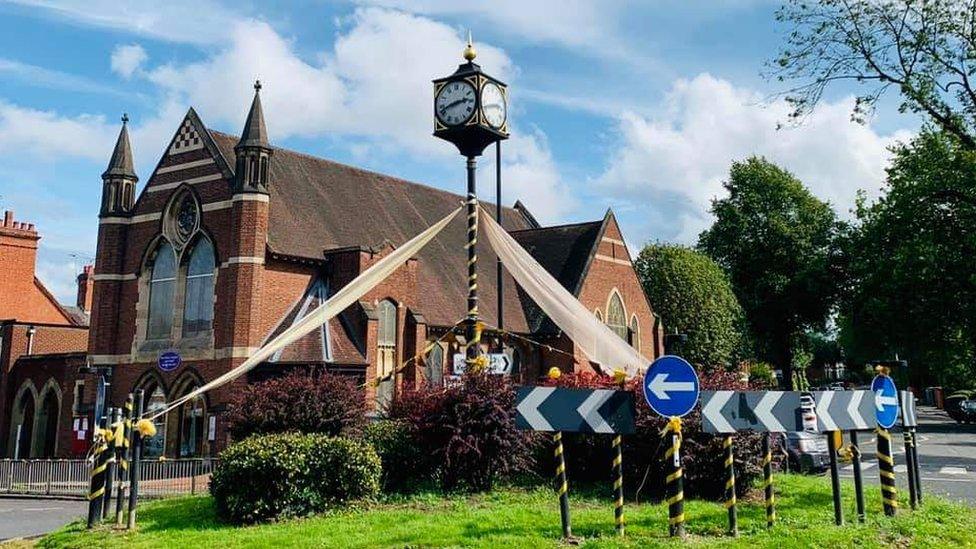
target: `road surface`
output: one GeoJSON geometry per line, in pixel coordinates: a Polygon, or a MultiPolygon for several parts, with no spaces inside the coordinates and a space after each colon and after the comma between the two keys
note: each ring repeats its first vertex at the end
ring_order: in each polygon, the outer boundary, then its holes
{"type": "Polygon", "coordinates": [[[76,519],[86,516],[87,510],[87,502],[75,500],[29,499],[0,498],[0,541],[8,539],[40,535],[55,530],[76,519]]]}
{"type": "MultiPolygon", "coordinates": [[[[942,411],[931,407],[918,407],[918,449],[922,483],[923,502],[926,495],[937,494],[953,500],[976,504],[976,425],[959,425],[942,411]]],[[[864,434],[859,440],[863,457],[862,471],[865,481],[874,484],[879,483],[878,462],[875,453],[877,447],[874,435],[864,434]]],[[[904,443],[901,431],[896,429],[892,431],[892,442],[895,453],[895,472],[899,495],[908,493],[904,443]]],[[[841,478],[853,478],[853,465],[841,465],[841,478]]],[[[872,485],[871,490],[880,489],[872,485]]]]}

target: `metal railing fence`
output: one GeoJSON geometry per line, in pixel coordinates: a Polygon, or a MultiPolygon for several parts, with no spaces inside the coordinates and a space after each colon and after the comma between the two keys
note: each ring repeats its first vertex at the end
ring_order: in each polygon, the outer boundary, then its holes
{"type": "MultiPolygon", "coordinates": [[[[24,460],[0,459],[0,494],[63,496],[76,496],[83,497],[87,496],[91,466],[86,460],[74,459],[36,459],[24,460]]],[[[208,489],[210,476],[217,463],[215,459],[175,459],[171,460],[143,460],[138,496],[148,498],[206,493],[208,489]]]]}

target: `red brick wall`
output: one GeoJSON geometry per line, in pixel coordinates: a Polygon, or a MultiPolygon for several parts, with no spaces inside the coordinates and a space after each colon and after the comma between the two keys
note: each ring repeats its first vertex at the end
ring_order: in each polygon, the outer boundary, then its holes
{"type": "Polygon", "coordinates": [[[6,211],[0,226],[0,273],[4,273],[0,278],[0,319],[14,319],[27,322],[37,322],[63,324],[70,324],[70,320],[61,310],[56,303],[35,278],[36,254],[40,236],[32,224],[15,221],[12,212],[6,211]]]}
{"type": "Polygon", "coordinates": [[[644,292],[631,262],[632,260],[626,246],[622,245],[623,237],[615,218],[610,214],[602,240],[598,244],[597,252],[590,265],[579,296],[580,301],[591,311],[600,310],[603,319],[606,320],[607,307],[612,290],[618,291],[623,302],[628,324],[635,313],[637,315],[640,334],[640,352],[645,358],[652,360],[664,352],[657,344],[659,339],[655,337],[655,323],[651,306],[644,292]]]}

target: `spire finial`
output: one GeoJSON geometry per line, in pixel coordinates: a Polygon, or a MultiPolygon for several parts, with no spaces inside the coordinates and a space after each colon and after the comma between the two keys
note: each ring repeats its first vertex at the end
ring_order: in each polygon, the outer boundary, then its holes
{"type": "Polygon", "coordinates": [[[472,31],[468,30],[467,44],[463,52],[463,58],[470,62],[476,58],[477,52],[473,45],[471,32],[472,31]]]}
{"type": "Polygon", "coordinates": [[[128,114],[124,112],[121,118],[121,119],[124,126],[129,120],[128,114]]]}
{"type": "Polygon", "coordinates": [[[256,93],[261,91],[260,90],[262,89],[262,85],[259,79],[257,80],[256,80],[254,85],[254,89],[256,93]]]}

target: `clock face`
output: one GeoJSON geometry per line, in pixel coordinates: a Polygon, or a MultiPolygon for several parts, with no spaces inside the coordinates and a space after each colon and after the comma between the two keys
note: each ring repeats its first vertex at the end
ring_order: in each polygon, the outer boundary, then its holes
{"type": "Polygon", "coordinates": [[[505,122],[507,114],[507,107],[504,95],[500,87],[496,84],[492,82],[488,82],[482,87],[481,98],[481,108],[485,119],[491,127],[498,129],[502,127],[505,122]]]}
{"type": "Polygon", "coordinates": [[[455,126],[465,122],[471,117],[474,111],[476,100],[476,93],[474,87],[465,81],[455,81],[445,84],[440,90],[435,101],[435,110],[437,118],[446,125],[455,126]]]}

